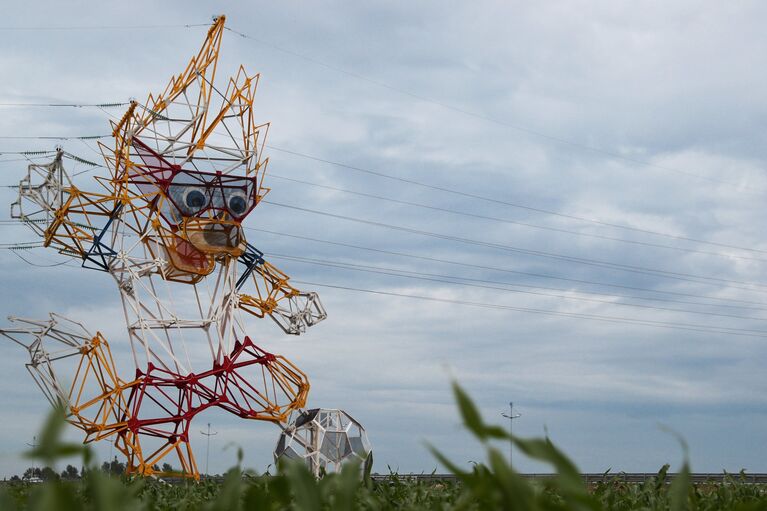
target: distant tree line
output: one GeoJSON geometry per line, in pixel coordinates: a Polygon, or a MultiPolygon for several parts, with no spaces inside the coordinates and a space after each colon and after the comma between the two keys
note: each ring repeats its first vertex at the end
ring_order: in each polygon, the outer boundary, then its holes
{"type": "MultiPolygon", "coordinates": [[[[85,467],[78,468],[68,463],[65,469],[58,473],[50,467],[29,467],[23,472],[22,476],[14,475],[9,479],[12,481],[27,481],[37,479],[44,481],[61,480],[74,480],[81,479],[84,475],[86,471],[85,467]]],[[[105,473],[116,476],[119,476],[125,473],[126,465],[115,457],[112,461],[106,461],[102,463],[100,470],[105,473]]],[[[157,471],[170,472],[174,471],[173,467],[168,463],[164,463],[161,468],[156,464],[153,468],[157,471]]]]}

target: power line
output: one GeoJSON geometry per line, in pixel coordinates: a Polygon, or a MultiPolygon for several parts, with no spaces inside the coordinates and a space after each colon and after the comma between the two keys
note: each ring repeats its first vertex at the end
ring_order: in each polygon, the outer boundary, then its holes
{"type": "MultiPolygon", "coordinates": [[[[620,303],[601,300],[516,290],[503,287],[482,285],[470,282],[491,283],[515,286],[515,284],[481,279],[475,279],[379,267],[322,260],[279,254],[270,254],[271,258],[283,259],[325,266],[422,280],[480,288],[546,296],[564,299],[593,302],[655,310],[696,314],[751,320],[762,320],[766,318],[757,318],[718,313],[633,304],[620,303]]],[[[584,318],[626,322],[634,324],[651,324],[651,326],[668,326],[672,323],[619,317],[612,317],[588,314],[565,313],[560,311],[555,311],[462,301],[438,299],[408,295],[326,285],[338,288],[417,298],[435,300],[444,302],[498,309],[516,310],[523,312],[533,312],[584,318]]],[[[28,242],[0,245],[0,249],[10,249],[25,262],[33,266],[46,267],[61,266],[69,261],[64,261],[47,265],[36,264],[26,259],[15,251],[43,247],[41,242],[28,242]]],[[[694,330],[701,331],[710,331],[716,333],[753,332],[767,335],[766,331],[720,327],[698,326],[694,330]],[[701,330],[700,327],[705,327],[709,330],[701,330]]],[[[674,323],[675,327],[684,326],[689,331],[693,325],[674,323]]]]}
{"type": "MultiPolygon", "coordinates": [[[[732,298],[713,297],[675,291],[659,290],[647,288],[580,279],[576,279],[532,272],[527,272],[490,266],[406,253],[322,239],[251,227],[244,227],[248,230],[308,241],[383,254],[451,265],[518,275],[555,280],[574,283],[653,293],[671,296],[678,296],[690,298],[697,298],[732,303],[744,304],[745,305],[710,304],[678,301],[656,297],[648,298],[619,295],[604,295],[648,300],[669,301],[677,303],[687,303],[697,305],[763,310],[766,303],[732,298]],[[748,307],[752,305],[757,307],[748,307]]],[[[567,290],[537,286],[530,286],[535,288],[563,291],[567,290]]],[[[590,292],[590,294],[602,294],[600,293],[590,292]]]]}
{"type": "MultiPolygon", "coordinates": [[[[665,276],[674,275],[670,278],[688,277],[730,283],[735,283],[754,286],[762,286],[756,284],[684,273],[672,272],[650,268],[638,267],[591,259],[568,256],[546,252],[519,248],[506,245],[502,245],[424,231],[348,217],[299,207],[263,201],[275,205],[292,208],[308,212],[379,226],[443,239],[512,251],[525,254],[566,260],[583,264],[593,265],[626,271],[637,271],[641,273],[661,274],[665,276]]],[[[67,156],[79,162],[94,166],[101,165],[67,153],[67,156]]],[[[423,206],[448,211],[452,211],[445,208],[440,208],[386,198],[383,199],[397,202],[423,206]]],[[[362,194],[367,196],[378,197],[371,194],[362,194]]],[[[699,280],[691,281],[700,283],[699,280]]],[[[681,280],[691,280],[687,278],[681,280]]],[[[86,137],[78,137],[82,139],[86,137]]]]}
{"type": "Polygon", "coordinates": [[[409,91],[382,81],[372,79],[362,75],[322,61],[272,43],[231,28],[225,26],[226,30],[238,35],[242,38],[252,40],[262,45],[284,53],[382,88],[408,96],[419,101],[435,105],[451,111],[535,136],[548,141],[602,155],[612,159],[619,160],[634,164],[676,173],[720,184],[732,186],[742,191],[743,187],[735,183],[661,165],[649,161],[631,157],[617,152],[577,142],[550,134],[518,124],[502,120],[482,113],[469,110],[420,94],[409,91]]]}
{"type": "MultiPolygon", "coordinates": [[[[15,152],[17,153],[0,152],[0,154],[18,154],[25,155],[25,158],[4,159],[0,159],[0,163],[7,163],[37,160],[51,157],[57,151],[28,151],[26,152],[15,152]]],[[[63,152],[64,157],[73,161],[92,167],[105,167],[98,163],[87,160],[67,152],[63,152]]],[[[73,174],[72,177],[75,177],[83,173],[88,172],[93,169],[87,169],[73,174]]],[[[4,185],[4,187],[18,187],[15,185],[4,185]]]]}
{"type": "Polygon", "coordinates": [[[10,163],[26,161],[27,162],[32,162],[33,160],[37,160],[46,158],[50,158],[50,154],[45,155],[33,156],[25,156],[24,158],[20,158],[4,159],[0,160],[0,163],[10,163]]]}
{"type": "Polygon", "coordinates": [[[113,136],[110,134],[108,135],[99,135],[77,136],[0,136],[0,139],[17,140],[93,140],[105,138],[110,138],[113,136]]]}
{"type": "MultiPolygon", "coordinates": [[[[661,232],[632,226],[583,217],[494,198],[415,180],[396,176],[378,171],[322,158],[304,153],[267,144],[266,147],[276,151],[354,171],[409,184],[469,198],[525,210],[593,224],[677,240],[755,253],[767,254],[767,250],[764,250],[661,232]]],[[[576,235],[597,238],[695,253],[749,259],[745,257],[652,243],[635,240],[629,240],[587,233],[580,233],[576,235]]],[[[90,135],[88,136],[0,136],[1,139],[76,140],[94,140],[111,137],[111,135],[90,135]]],[[[571,233],[575,235],[576,231],[503,219],[502,221],[540,229],[571,233]]],[[[276,177],[316,186],[326,186],[281,176],[276,177]]],[[[361,192],[353,192],[348,190],[338,189],[347,193],[363,194],[361,192]]],[[[442,209],[418,204],[419,207],[428,207],[432,209],[442,209]]],[[[475,216],[482,216],[466,213],[457,213],[475,216]]]]}
{"type": "Polygon", "coordinates": [[[36,248],[43,248],[44,246],[42,242],[34,241],[36,242],[28,242],[8,243],[4,243],[0,244],[0,249],[17,250],[24,250],[36,248]]]}
{"type": "MultiPolygon", "coordinates": [[[[549,275],[519,271],[436,258],[372,248],[294,235],[249,227],[244,227],[250,230],[328,244],[410,258],[499,272],[567,281],[592,285],[604,286],[662,294],[666,294],[755,305],[731,305],[720,303],[706,303],[655,297],[645,297],[633,295],[610,294],[578,290],[579,293],[603,297],[665,302],[700,306],[729,308],[760,311],[767,310],[762,303],[743,300],[700,296],[687,293],[673,292],[599,282],[559,277],[549,275]]],[[[509,286],[565,292],[571,289],[553,288],[544,286],[459,277],[408,271],[346,263],[347,266],[353,266],[375,270],[388,271],[411,274],[429,277],[439,277],[467,281],[485,283],[500,283],[509,286]]],[[[12,244],[0,248],[21,249],[42,248],[42,244],[35,242],[12,244]]],[[[278,254],[276,256],[314,264],[326,263],[330,265],[338,265],[338,262],[322,261],[278,254]]],[[[30,222],[43,224],[46,220],[32,220],[24,222],[17,220],[0,220],[0,225],[23,225],[30,222]]],[[[543,293],[517,291],[521,293],[577,299],[573,297],[565,297],[543,293]]],[[[582,299],[582,300],[614,304],[610,300],[582,299]]],[[[724,315],[729,317],[748,318],[729,315],[724,315]]],[[[673,310],[675,309],[659,308],[661,310],[673,310]]],[[[641,305],[637,307],[647,307],[641,305]]]]}
{"type": "Polygon", "coordinates": [[[715,282],[724,283],[732,288],[765,293],[767,290],[754,289],[751,287],[740,287],[733,284],[765,288],[767,285],[706,276],[616,263],[588,258],[584,258],[537,250],[527,249],[513,246],[443,234],[368,220],[275,202],[264,199],[260,202],[281,207],[337,219],[429,237],[476,246],[480,246],[515,253],[569,262],[620,271],[643,274],[672,279],[711,285],[715,282]]]}
{"type": "MultiPolygon", "coordinates": [[[[606,261],[598,261],[571,257],[562,255],[524,249],[520,249],[516,247],[502,246],[505,249],[510,249],[514,251],[522,251],[522,253],[547,257],[554,257],[559,258],[564,257],[568,260],[580,262],[584,264],[588,264],[607,265],[612,268],[624,270],[628,269],[627,265],[620,265],[606,261]]],[[[683,274],[661,270],[636,267],[630,267],[630,272],[639,269],[643,272],[661,273],[665,275],[673,275],[691,277],[698,279],[715,280],[722,282],[737,283],[748,285],[753,285],[755,284],[745,282],[728,280],[689,274],[683,274]]],[[[498,249],[497,244],[489,244],[486,242],[478,242],[475,240],[468,240],[461,238],[414,230],[386,224],[374,223],[371,224],[391,228],[403,229],[409,232],[415,232],[421,234],[435,236],[453,241],[468,242],[475,244],[479,243],[484,246],[493,246],[498,249]]],[[[429,208],[443,211],[456,212],[453,210],[404,201],[389,198],[361,192],[356,192],[333,187],[327,187],[350,193],[354,193],[365,196],[388,200],[399,203],[429,208]]],[[[365,223],[371,223],[368,221],[335,215],[327,213],[310,210],[302,208],[296,208],[306,211],[357,221],[361,221],[365,223]]],[[[67,156],[79,162],[93,166],[101,166],[100,164],[83,159],[67,153],[67,156]]],[[[464,212],[457,213],[500,221],[508,221],[494,217],[487,217],[464,212]]],[[[104,135],[102,136],[94,136],[68,137],[75,138],[82,140],[107,137],[104,135]]],[[[281,178],[318,186],[325,187],[325,185],[321,185],[279,176],[281,178]]],[[[573,231],[551,228],[552,229],[575,234],[580,234],[573,231]]],[[[545,226],[535,226],[531,224],[520,223],[523,225],[532,226],[542,228],[548,228],[545,226]]],[[[711,252],[697,251],[704,253],[723,256],[724,255],[711,252]]],[[[287,205],[273,203],[271,204],[280,205],[286,207],[292,207],[287,205]]],[[[661,246],[667,248],[675,249],[677,247],[661,246]]],[[[514,221],[508,220],[511,223],[519,223],[514,221]]],[[[66,137],[54,137],[57,138],[68,138],[66,137]]],[[[694,250],[692,249],[680,249],[683,250],[694,250]]],[[[618,238],[612,238],[618,240],[618,238]]]]}
{"type": "Polygon", "coordinates": [[[615,306],[632,307],[651,310],[723,317],[727,318],[760,321],[767,321],[766,318],[684,309],[618,302],[589,298],[514,289],[501,286],[516,286],[516,284],[493,280],[477,279],[396,269],[327,260],[320,260],[289,255],[277,254],[266,254],[273,258],[327,267],[383,275],[392,276],[439,283],[454,284],[469,287],[549,297],[575,301],[597,303],[615,306]]]}
{"type": "Polygon", "coordinates": [[[93,162],[77,156],[67,152],[63,152],[64,156],[65,157],[76,162],[94,167],[105,167],[99,163],[93,162]]]}
{"type": "MultiPolygon", "coordinates": [[[[556,311],[548,309],[531,308],[489,303],[447,299],[409,294],[349,287],[322,283],[318,283],[296,280],[294,283],[323,287],[375,294],[379,295],[403,297],[444,303],[448,303],[497,310],[502,310],[593,320],[605,322],[657,327],[670,329],[753,337],[767,337],[767,331],[737,328],[723,327],[674,322],[668,322],[591,314],[556,311]]],[[[33,263],[16,254],[29,264],[35,266],[43,266],[47,267],[64,265],[70,262],[68,260],[48,265],[41,265],[33,263]]],[[[19,248],[8,246],[0,246],[11,250],[22,249],[21,244],[14,244],[19,248]]],[[[38,248],[31,246],[27,248],[38,248]]]]}
{"type": "Polygon", "coordinates": [[[13,103],[6,102],[0,103],[0,107],[60,107],[83,108],[92,107],[101,108],[120,107],[129,105],[129,102],[109,103],[88,104],[86,103],[13,103]]]}
{"type": "Polygon", "coordinates": [[[19,224],[17,225],[31,224],[29,223],[36,224],[41,224],[46,223],[50,220],[46,219],[19,219],[17,220],[7,219],[0,220],[0,225],[12,225],[19,224]]]}
{"type": "Polygon", "coordinates": [[[30,261],[21,255],[18,250],[13,250],[12,248],[12,253],[17,257],[27,264],[31,266],[42,268],[47,268],[56,267],[64,265],[69,265],[70,261],[68,260],[47,264],[43,264],[37,263],[30,261]]]}
{"type": "Polygon", "coordinates": [[[270,172],[269,177],[310,186],[378,200],[397,204],[449,213],[457,215],[509,224],[585,237],[658,248],[715,256],[730,259],[734,258],[739,259],[767,262],[767,259],[763,259],[687,248],[613,237],[576,231],[568,229],[546,226],[491,216],[476,214],[450,208],[439,207],[412,201],[407,201],[379,195],[336,187],[278,175],[270,172]]]}
{"type": "Polygon", "coordinates": [[[167,24],[145,25],[80,25],[58,26],[0,26],[0,31],[65,31],[88,30],[123,30],[146,29],[188,28],[201,27],[209,27],[210,23],[201,23],[199,24],[167,24]]]}
{"type": "Polygon", "coordinates": [[[55,150],[31,150],[29,151],[0,151],[0,155],[45,155],[57,153],[55,150]]]}
{"type": "Polygon", "coordinates": [[[677,235],[589,218],[579,216],[513,202],[454,189],[406,178],[400,177],[374,170],[322,158],[304,153],[267,144],[266,147],[280,152],[358,172],[374,175],[383,178],[431,189],[464,197],[554,216],[608,227],[621,229],[673,239],[745,251],[767,254],[767,250],[763,250],[677,235]]]}
{"type": "MultiPolygon", "coordinates": [[[[430,97],[412,92],[381,81],[372,79],[362,75],[285,48],[229,27],[224,27],[227,31],[278,51],[284,53],[385,89],[399,93],[420,101],[432,104],[451,111],[526,133],[549,141],[603,155],[610,158],[657,169],[676,173],[708,181],[735,187],[742,191],[742,186],[731,182],[710,177],[657,164],[649,161],[631,157],[612,151],[580,143],[517,124],[492,117],[485,114],[464,109],[430,97]]],[[[121,25],[42,26],[0,26],[0,31],[51,31],[74,30],[123,30],[207,27],[208,23],[194,24],[121,25]]],[[[105,106],[118,106],[115,104],[105,104],[105,106]]],[[[66,106],[64,105],[45,105],[49,106],[66,106]]]]}
{"type": "Polygon", "coordinates": [[[435,302],[455,304],[497,310],[511,311],[592,320],[605,322],[637,325],[691,331],[763,338],[767,336],[767,331],[698,325],[694,324],[649,320],[581,313],[576,313],[544,309],[520,307],[499,304],[458,300],[378,290],[296,280],[295,283],[304,285],[321,287],[389,296],[394,296],[435,302]]]}
{"type": "MultiPolygon", "coordinates": [[[[35,224],[46,224],[50,222],[50,219],[43,218],[35,219],[24,218],[16,220],[12,219],[0,219],[0,225],[12,225],[35,224]]],[[[74,222],[71,224],[82,229],[91,230],[97,230],[97,228],[90,225],[77,222],[74,222]]]]}

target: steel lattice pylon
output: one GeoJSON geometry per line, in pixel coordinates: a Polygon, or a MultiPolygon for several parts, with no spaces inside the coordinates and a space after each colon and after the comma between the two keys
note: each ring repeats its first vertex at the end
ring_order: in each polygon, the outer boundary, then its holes
{"type": "Polygon", "coordinates": [[[54,314],[44,321],[11,318],[14,325],[0,333],[26,348],[31,356],[27,367],[51,403],[67,407],[70,422],[85,432],[85,442],[109,438],[127,458],[127,472],[146,475],[162,474],[157,467],[161,461],[175,461],[184,476],[200,478],[189,442],[189,424],[197,414],[215,405],[242,418],[282,423],[305,406],[310,386],[306,375],[284,357],[259,349],[245,332],[241,313],[273,319],[286,333],[298,335],[327,316],[316,293],[300,291],[289,283],[289,277],[264,259],[263,253],[247,242],[241,223],[269,191],[262,183],[269,159],[262,156],[269,124],[256,124],[253,103],[259,76],[249,76],[241,66],[223,91],[214,84],[225,17],[214,20],[200,51],[160,95],[150,95],[144,104],[133,101],[120,119],[112,123],[113,145],[99,144],[109,173],[95,178],[96,191],[77,188],[64,169],[61,149],[51,163],[30,165],[10,212],[43,238],[44,245],[83,262],[81,266],[110,274],[119,289],[135,373],[133,378],[120,378],[109,344],[101,333],[90,334],[82,325],[54,314]]]}

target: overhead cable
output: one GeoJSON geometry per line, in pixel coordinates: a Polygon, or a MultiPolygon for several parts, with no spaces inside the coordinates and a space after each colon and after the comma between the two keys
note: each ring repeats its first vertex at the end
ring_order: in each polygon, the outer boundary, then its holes
{"type": "Polygon", "coordinates": [[[491,216],[472,213],[450,208],[445,208],[412,201],[407,201],[390,197],[336,187],[269,173],[269,179],[275,178],[304,185],[320,188],[397,204],[437,211],[473,218],[498,222],[579,236],[631,244],[713,256],[729,259],[740,259],[767,262],[767,259],[763,259],[724,253],[700,250],[690,248],[659,244],[582,232],[549,226],[535,224],[491,216]]]}
{"type": "Polygon", "coordinates": [[[742,190],[741,186],[735,183],[657,164],[651,161],[632,157],[618,152],[581,143],[547,133],[519,124],[510,122],[482,113],[460,107],[420,94],[415,93],[382,81],[376,80],[308,56],[234,29],[227,27],[228,31],[238,35],[242,38],[251,40],[280,52],[287,54],[379,87],[405,95],[422,102],[432,104],[451,111],[525,133],[551,142],[605,156],[612,159],[665,171],[672,172],[707,181],[732,186],[742,190]]]}
{"type": "Polygon", "coordinates": [[[332,218],[428,237],[475,246],[479,246],[509,252],[597,267],[626,272],[650,275],[665,278],[693,282],[710,285],[717,283],[725,283],[728,287],[756,292],[767,293],[767,289],[753,289],[757,288],[767,288],[767,284],[748,282],[658,269],[574,256],[524,248],[492,242],[477,240],[390,224],[343,215],[271,201],[265,199],[260,202],[267,204],[332,218]]]}
{"type": "Polygon", "coordinates": [[[628,307],[669,312],[673,312],[747,320],[767,321],[767,318],[702,311],[620,302],[576,296],[560,295],[535,291],[512,289],[506,286],[516,286],[516,284],[501,281],[469,278],[447,275],[419,272],[330,260],[323,260],[283,254],[264,253],[272,258],[339,269],[412,279],[431,282],[458,285],[468,287],[493,290],[555,298],[565,300],[596,303],[614,306],[628,307]]]}
{"type": "Polygon", "coordinates": [[[103,108],[120,107],[129,105],[129,102],[105,103],[92,104],[82,103],[21,103],[1,102],[0,107],[61,107],[84,108],[90,107],[103,108]]]}
{"type": "Polygon", "coordinates": [[[0,151],[0,155],[47,155],[56,153],[56,150],[32,150],[28,151],[0,151]]]}
{"type": "Polygon", "coordinates": [[[12,140],[16,139],[21,140],[93,140],[106,138],[110,138],[113,136],[110,134],[108,135],[99,135],[77,136],[0,136],[0,139],[7,139],[12,140]]]}
{"type": "MultiPolygon", "coordinates": [[[[587,223],[682,241],[756,253],[767,254],[767,250],[762,250],[751,247],[747,247],[679,235],[585,217],[490,197],[407,178],[400,177],[382,172],[327,159],[304,153],[272,145],[266,144],[267,148],[280,152],[354,171],[368,174],[413,185],[469,198],[535,212],[587,223]]],[[[112,137],[110,135],[91,135],[87,136],[0,136],[0,139],[17,139],[62,140],[95,140],[112,137]]],[[[708,254],[716,253],[666,245],[657,244],[635,240],[624,240],[617,238],[593,234],[582,233],[579,235],[618,241],[633,244],[708,254]]],[[[559,228],[518,222],[513,222],[535,228],[556,231],[568,232],[568,230],[559,228]]],[[[724,254],[729,258],[738,256],[724,254]]]]}
{"type": "Polygon", "coordinates": [[[37,160],[51,157],[51,154],[47,154],[45,155],[40,155],[36,156],[28,155],[22,158],[0,159],[0,163],[28,162],[32,162],[33,160],[37,160]]]}
{"type": "Polygon", "coordinates": [[[144,25],[74,25],[44,26],[40,25],[36,26],[0,26],[0,31],[67,31],[90,30],[123,30],[146,29],[190,28],[199,27],[209,27],[211,23],[200,23],[198,24],[166,24],[144,25]]]}
{"type": "Polygon", "coordinates": [[[46,264],[42,264],[31,261],[22,256],[19,250],[12,250],[13,254],[27,264],[36,267],[45,268],[56,267],[64,265],[71,266],[71,261],[67,260],[62,261],[54,263],[46,264]]]}
{"type": "MultiPolygon", "coordinates": [[[[593,285],[668,295],[687,297],[733,303],[712,303],[664,298],[655,296],[651,297],[577,290],[582,294],[606,297],[672,303],[701,306],[761,311],[767,311],[767,304],[747,300],[702,296],[689,293],[675,292],[577,279],[573,279],[543,274],[520,271],[417,255],[331,241],[248,227],[244,229],[282,236],[291,237],[316,242],[415,259],[511,274],[529,276],[593,285]]],[[[569,292],[573,290],[521,283],[501,282],[505,285],[517,287],[564,292],[569,292]]],[[[44,219],[23,221],[7,219],[0,221],[0,225],[22,225],[27,222],[38,223],[45,223],[44,219]]],[[[460,280],[493,283],[499,283],[498,281],[474,279],[450,275],[449,278],[460,280]]],[[[436,277],[441,276],[420,272],[412,272],[404,270],[395,270],[404,273],[412,273],[425,276],[436,277]]],[[[607,300],[586,300],[590,301],[603,301],[607,303],[613,303],[607,300]]],[[[33,245],[27,248],[41,248],[42,246],[33,245]]],[[[354,265],[363,267],[365,265],[354,265]]],[[[383,270],[396,271],[390,269],[383,270]]]]}
{"type": "MultiPolygon", "coordinates": [[[[631,157],[617,152],[581,143],[546,133],[529,127],[499,119],[488,115],[463,108],[377,80],[372,79],[365,76],[319,60],[234,29],[226,26],[226,30],[241,37],[271,48],[282,53],[287,54],[379,87],[405,95],[422,102],[429,103],[454,112],[526,133],[549,141],[603,155],[610,158],[661,170],[669,171],[704,180],[736,187],[742,189],[740,185],[731,182],[657,164],[650,161],[631,157]]],[[[59,26],[0,26],[0,31],[59,31],[82,30],[121,30],[208,27],[208,23],[193,24],[120,25],[81,25],[59,26]]]]}
{"type": "Polygon", "coordinates": [[[35,241],[36,242],[26,242],[10,243],[6,243],[0,244],[0,249],[17,250],[24,250],[44,247],[43,243],[35,241]]]}
{"type": "MultiPolygon", "coordinates": [[[[281,232],[246,226],[245,229],[253,231],[330,245],[413,259],[446,264],[463,267],[559,281],[634,291],[638,291],[669,296],[677,296],[717,301],[726,303],[709,304],[694,302],[678,302],[699,305],[708,305],[720,307],[742,308],[746,309],[763,310],[767,303],[732,298],[705,296],[677,291],[660,290],[612,283],[571,278],[541,273],[528,272],[440,258],[400,252],[317,238],[281,232]],[[744,304],[742,305],[727,305],[729,304],[744,304]]],[[[668,301],[670,300],[656,297],[626,297],[639,299],[668,301]]],[[[567,291],[562,289],[533,286],[538,288],[567,291]]]]}
{"type": "Polygon", "coordinates": [[[581,313],[576,313],[535,308],[519,307],[492,303],[457,300],[428,296],[345,286],[314,282],[294,280],[298,284],[388,296],[401,297],[435,302],[446,303],[497,310],[512,311],[536,314],[575,318],[614,323],[657,327],[662,328],[741,336],[767,338],[767,331],[709,326],[704,326],[695,324],[649,320],[581,313]]]}
{"type": "Polygon", "coordinates": [[[276,151],[358,172],[374,175],[379,177],[409,184],[469,198],[525,210],[593,224],[684,241],[752,252],[767,254],[767,250],[761,250],[751,247],[747,247],[678,235],[590,218],[575,215],[486,196],[411,179],[401,177],[379,171],[322,158],[304,153],[267,144],[268,148],[276,151]]]}

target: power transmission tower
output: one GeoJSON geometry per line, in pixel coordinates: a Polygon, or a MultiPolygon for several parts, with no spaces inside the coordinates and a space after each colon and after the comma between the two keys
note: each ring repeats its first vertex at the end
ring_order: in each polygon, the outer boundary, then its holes
{"type": "Polygon", "coordinates": [[[207,437],[206,459],[205,468],[205,476],[208,477],[208,469],[209,455],[210,441],[210,437],[218,434],[218,432],[211,432],[211,425],[209,422],[207,425],[207,434],[204,430],[200,432],[207,437]]]}
{"type": "MultiPolygon", "coordinates": [[[[502,416],[509,419],[509,433],[512,438],[513,436],[513,420],[522,416],[519,413],[515,415],[513,411],[513,402],[509,402],[510,410],[510,414],[501,413],[502,416]]],[[[514,440],[510,439],[510,466],[514,467],[512,464],[513,458],[513,441],[514,440]]]]}

